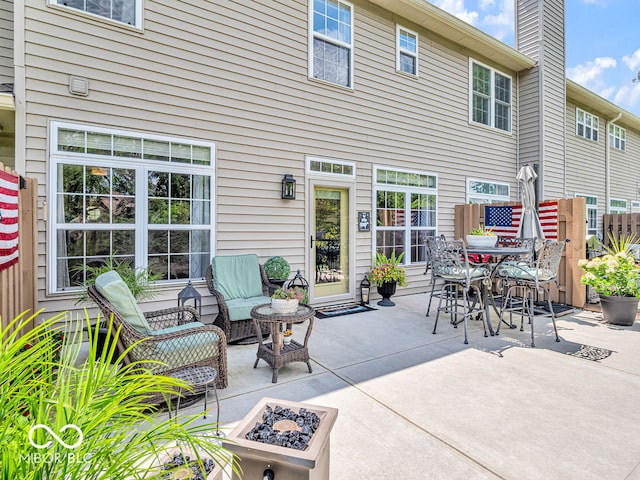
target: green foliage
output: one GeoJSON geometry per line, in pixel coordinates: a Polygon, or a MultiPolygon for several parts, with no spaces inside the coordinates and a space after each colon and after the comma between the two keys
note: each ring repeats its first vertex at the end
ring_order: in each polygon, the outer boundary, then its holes
{"type": "Polygon", "coordinates": [[[469,234],[471,235],[480,236],[495,236],[496,234],[492,232],[495,227],[495,225],[488,229],[485,228],[487,227],[480,226],[479,227],[472,229],[469,234]]]}
{"type": "Polygon", "coordinates": [[[269,279],[282,280],[286,280],[289,276],[291,272],[290,266],[286,259],[280,256],[272,256],[264,263],[264,267],[266,275],[269,279]]]}
{"type": "Polygon", "coordinates": [[[368,277],[372,284],[376,286],[380,286],[384,283],[395,282],[400,286],[406,286],[406,272],[404,268],[400,266],[402,259],[405,256],[403,251],[397,258],[393,249],[390,257],[388,257],[383,253],[377,251],[373,266],[369,272],[368,277]]]}
{"type": "MultiPolygon", "coordinates": [[[[635,262],[635,258],[627,251],[623,250],[616,252],[612,251],[602,256],[594,258],[590,260],[580,260],[578,263],[579,267],[585,272],[581,278],[581,283],[593,287],[598,294],[609,296],[619,296],[640,297],[640,266],[635,262]]],[[[619,244],[613,248],[620,248],[619,244]]]]}
{"type": "Polygon", "coordinates": [[[294,287],[290,288],[277,288],[270,298],[275,299],[297,299],[300,303],[307,304],[308,302],[308,294],[306,290],[300,287],[294,287]]]}
{"type": "MultiPolygon", "coordinates": [[[[169,395],[179,388],[190,388],[181,380],[150,373],[135,363],[121,366],[123,355],[111,363],[119,332],[113,331],[107,337],[113,339],[97,354],[97,332],[89,328],[90,348],[85,362],[80,359],[81,328],[66,335],[62,355],[57,355],[59,336],[50,334],[60,332],[59,322],[67,317],[65,312],[27,331],[25,326],[34,323],[38,313],[29,318],[23,313],[0,331],[0,470],[0,480],[45,480],[59,479],[82,480],[122,480],[164,478],[155,460],[164,456],[168,448],[193,451],[199,460],[205,455],[211,457],[220,466],[232,462],[232,468],[237,471],[237,462],[219,443],[221,439],[211,433],[212,424],[196,425],[196,420],[203,415],[182,416],[180,421],[161,416],[145,400],[158,393],[169,395]],[[50,428],[67,446],[58,441],[40,425],[50,428]]],[[[88,315],[85,324],[90,325],[88,315]]]]}
{"type": "Polygon", "coordinates": [[[154,298],[157,294],[157,290],[155,282],[161,278],[161,274],[153,273],[147,268],[135,269],[128,261],[120,260],[108,257],[103,265],[96,266],[78,265],[72,270],[86,272],[86,278],[82,290],[79,294],[76,304],[90,301],[86,288],[95,284],[95,279],[100,275],[109,271],[114,270],[118,273],[129,288],[132,294],[136,300],[148,300],[154,298]]]}

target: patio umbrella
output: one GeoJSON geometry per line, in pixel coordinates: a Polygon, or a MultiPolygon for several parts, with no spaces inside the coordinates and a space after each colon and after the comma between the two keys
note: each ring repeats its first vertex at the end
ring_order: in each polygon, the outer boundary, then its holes
{"type": "Polygon", "coordinates": [[[518,228],[517,238],[535,238],[540,240],[544,240],[544,236],[536,209],[535,188],[534,183],[537,175],[531,166],[525,164],[519,171],[515,179],[522,184],[521,194],[523,210],[520,224],[518,228]]]}

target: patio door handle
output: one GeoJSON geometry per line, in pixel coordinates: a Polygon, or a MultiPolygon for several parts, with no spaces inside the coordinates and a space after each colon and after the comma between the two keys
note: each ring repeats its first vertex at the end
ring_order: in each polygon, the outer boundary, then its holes
{"type": "Polygon", "coordinates": [[[310,235],[310,247],[312,250],[314,241],[313,235],[310,235]]]}

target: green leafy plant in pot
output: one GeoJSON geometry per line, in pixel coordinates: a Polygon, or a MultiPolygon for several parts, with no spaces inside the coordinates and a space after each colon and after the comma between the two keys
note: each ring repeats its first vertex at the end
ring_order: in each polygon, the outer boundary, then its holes
{"type": "Polygon", "coordinates": [[[280,256],[272,256],[264,262],[264,269],[266,274],[271,283],[279,285],[283,285],[288,278],[291,272],[290,266],[287,260],[280,256]]]}
{"type": "Polygon", "coordinates": [[[610,234],[611,247],[605,248],[606,254],[588,260],[584,258],[578,262],[579,267],[585,272],[581,278],[581,283],[592,287],[599,295],[604,320],[609,323],[628,326],[633,325],[636,318],[640,296],[640,267],[631,251],[631,247],[635,242],[635,236],[622,236],[617,240],[610,234]]]}
{"type": "Polygon", "coordinates": [[[376,252],[376,256],[374,260],[373,265],[368,274],[369,281],[377,287],[377,291],[384,298],[377,304],[383,306],[392,306],[396,305],[389,299],[395,292],[397,286],[406,286],[406,270],[400,265],[404,256],[404,251],[397,256],[394,249],[388,258],[384,253],[376,252]]]}

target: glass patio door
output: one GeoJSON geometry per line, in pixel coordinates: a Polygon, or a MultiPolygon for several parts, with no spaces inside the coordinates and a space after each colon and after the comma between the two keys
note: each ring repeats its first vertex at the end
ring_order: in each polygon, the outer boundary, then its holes
{"type": "Polygon", "coordinates": [[[312,234],[311,242],[312,250],[312,265],[314,274],[313,289],[313,298],[317,299],[349,293],[349,188],[316,186],[313,191],[312,234]]]}

